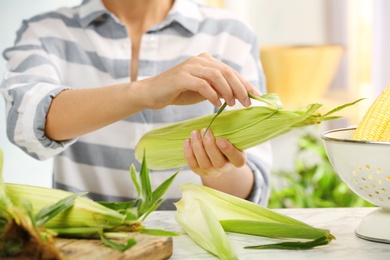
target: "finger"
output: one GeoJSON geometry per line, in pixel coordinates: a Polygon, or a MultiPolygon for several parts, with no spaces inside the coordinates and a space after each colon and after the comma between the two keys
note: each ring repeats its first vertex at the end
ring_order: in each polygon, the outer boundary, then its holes
{"type": "MultiPolygon", "coordinates": [[[[240,80],[243,84],[247,92],[251,93],[256,96],[261,96],[261,92],[252,84],[248,81],[240,74],[236,71],[235,70],[236,75],[240,80]]],[[[246,94],[247,96],[247,93],[246,94]]]]}
{"type": "Polygon", "coordinates": [[[204,148],[199,131],[192,131],[191,134],[191,144],[193,151],[195,157],[200,169],[204,172],[208,173],[212,173],[213,166],[204,148]]]}
{"type": "Polygon", "coordinates": [[[206,99],[210,101],[214,106],[219,107],[222,105],[219,95],[215,90],[215,89],[211,87],[208,81],[199,77],[192,75],[195,76],[188,80],[186,81],[188,82],[186,90],[188,90],[199,93],[202,96],[206,99]]]}
{"type": "Polygon", "coordinates": [[[186,139],[184,143],[184,155],[188,165],[190,169],[196,173],[201,176],[206,176],[207,174],[201,170],[199,166],[195,156],[193,152],[190,139],[186,139]]]}
{"type": "Polygon", "coordinates": [[[241,167],[245,165],[246,161],[246,154],[236,148],[229,142],[224,138],[220,138],[216,140],[217,147],[218,146],[221,151],[232,164],[236,167],[241,167]]]}
{"type": "Polygon", "coordinates": [[[207,87],[210,88],[214,89],[215,92],[226,101],[229,106],[233,106],[235,103],[234,95],[233,90],[230,85],[227,81],[225,77],[218,68],[216,68],[208,66],[203,66],[191,72],[194,77],[197,77],[205,80],[209,83],[207,87]]]}
{"type": "Polygon", "coordinates": [[[235,97],[242,105],[247,107],[251,105],[251,102],[247,91],[242,80],[237,76],[239,75],[237,72],[230,68],[225,68],[223,75],[227,80],[233,91],[235,97]]]}
{"type": "Polygon", "coordinates": [[[202,61],[202,65],[208,68],[214,68],[216,72],[214,72],[219,74],[215,76],[219,76],[224,79],[222,84],[213,81],[213,85],[215,86],[216,90],[220,92],[223,98],[230,107],[235,105],[235,90],[241,88],[244,93],[245,89],[238,79],[233,69],[221,61],[206,53],[204,53],[198,56],[202,61]]]}
{"type": "Polygon", "coordinates": [[[223,170],[228,162],[225,156],[224,155],[220,150],[217,145],[215,141],[215,137],[210,129],[205,133],[206,129],[202,129],[201,134],[203,137],[203,145],[214,168],[215,168],[220,171],[223,170]]]}
{"type": "Polygon", "coordinates": [[[257,89],[251,84],[241,75],[236,71],[224,63],[211,56],[207,54],[200,55],[201,59],[204,59],[203,65],[211,68],[215,68],[224,78],[227,84],[223,85],[215,85],[215,87],[222,95],[225,100],[229,106],[233,106],[235,103],[234,98],[238,99],[241,104],[245,106],[251,106],[251,101],[248,94],[248,90],[253,92],[257,89]],[[226,99],[231,97],[229,92],[227,97],[223,94],[226,94],[222,88],[227,88],[231,91],[233,95],[232,100],[226,99]]]}

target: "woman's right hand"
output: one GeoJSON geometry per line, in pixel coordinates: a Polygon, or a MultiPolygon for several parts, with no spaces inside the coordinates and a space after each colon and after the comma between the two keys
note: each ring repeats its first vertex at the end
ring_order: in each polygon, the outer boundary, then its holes
{"type": "Polygon", "coordinates": [[[241,75],[225,64],[207,54],[202,54],[190,58],[174,67],[154,77],[138,81],[111,86],[94,88],[74,89],[63,91],[54,98],[52,102],[46,118],[45,134],[52,140],[67,140],[91,132],[146,109],[159,109],[171,105],[186,105],[198,103],[207,99],[218,108],[221,104],[220,98],[225,100],[229,106],[234,105],[236,99],[246,107],[251,104],[248,92],[260,95],[254,86],[244,79],[241,75]]]}
{"type": "Polygon", "coordinates": [[[206,53],[196,56],[192,57],[159,75],[140,81],[137,90],[137,92],[147,108],[158,109],[171,105],[185,105],[194,104],[206,100],[208,100],[217,107],[221,106],[221,98],[226,101],[229,106],[234,106],[236,98],[244,107],[250,106],[251,102],[247,92],[252,93],[256,95],[260,95],[257,89],[245,79],[237,72],[230,67],[206,53]]]}

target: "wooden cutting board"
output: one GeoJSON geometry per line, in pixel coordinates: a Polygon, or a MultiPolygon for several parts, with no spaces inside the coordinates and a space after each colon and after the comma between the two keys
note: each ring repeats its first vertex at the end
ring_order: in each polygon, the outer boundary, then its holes
{"type": "Polygon", "coordinates": [[[69,239],[59,238],[56,240],[56,244],[63,254],[66,259],[91,259],[95,260],[102,259],[111,259],[109,260],[123,259],[134,260],[132,259],[153,260],[168,259],[172,254],[173,248],[172,237],[155,236],[151,236],[139,234],[132,234],[132,236],[136,237],[138,241],[136,245],[123,252],[115,250],[106,246],[98,239],[69,239]]]}

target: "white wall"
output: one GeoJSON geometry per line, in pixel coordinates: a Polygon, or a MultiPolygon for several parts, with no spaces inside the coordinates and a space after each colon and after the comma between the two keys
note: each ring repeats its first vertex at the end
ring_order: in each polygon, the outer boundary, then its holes
{"type": "Polygon", "coordinates": [[[254,29],[258,36],[262,45],[275,44],[288,44],[292,45],[309,44],[324,44],[326,41],[325,15],[326,15],[325,0],[225,0],[225,8],[237,14],[247,20],[254,29]]]}
{"type": "MultiPolygon", "coordinates": [[[[2,95],[0,98],[0,146],[3,150],[5,159],[4,160],[3,178],[5,182],[29,184],[38,186],[51,187],[51,173],[52,161],[40,162],[28,156],[18,148],[9,142],[6,136],[5,105],[2,95]]],[[[0,49],[1,53],[5,48],[12,46],[16,35],[16,31],[19,29],[22,20],[30,17],[36,14],[63,6],[72,6],[80,4],[81,0],[39,0],[35,1],[27,0],[0,0],[0,7],[1,12],[0,19],[0,49]]],[[[5,61],[3,57],[0,58],[0,72],[1,78],[5,70],[5,61]]]]}
{"type": "Polygon", "coordinates": [[[384,88],[390,85],[390,75],[389,71],[390,65],[390,38],[389,31],[390,17],[388,14],[388,10],[390,10],[390,1],[386,0],[378,0],[374,2],[374,15],[373,48],[373,67],[372,71],[373,75],[373,85],[374,91],[373,96],[376,97],[381,93],[384,88]]]}

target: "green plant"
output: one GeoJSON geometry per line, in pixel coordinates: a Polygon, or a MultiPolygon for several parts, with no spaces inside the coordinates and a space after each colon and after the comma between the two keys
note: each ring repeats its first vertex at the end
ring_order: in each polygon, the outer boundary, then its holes
{"type": "Polygon", "coordinates": [[[303,208],[326,207],[356,207],[373,206],[372,204],[364,200],[350,190],[342,181],[334,170],[327,156],[322,140],[318,136],[311,133],[304,133],[298,140],[298,149],[295,158],[295,167],[293,172],[281,171],[273,173],[274,178],[283,183],[283,187],[276,188],[276,185],[272,185],[271,197],[269,203],[269,208],[303,208]]]}

